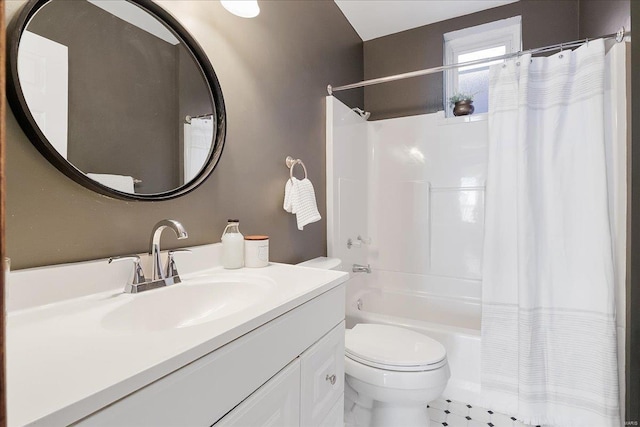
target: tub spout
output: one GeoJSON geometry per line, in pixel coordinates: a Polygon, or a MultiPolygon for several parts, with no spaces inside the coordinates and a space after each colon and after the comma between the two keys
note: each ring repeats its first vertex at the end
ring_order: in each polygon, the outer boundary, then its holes
{"type": "Polygon", "coordinates": [[[372,270],[371,269],[370,264],[367,264],[366,266],[358,264],[353,264],[353,266],[352,270],[354,273],[365,272],[369,274],[370,274],[372,270]]]}

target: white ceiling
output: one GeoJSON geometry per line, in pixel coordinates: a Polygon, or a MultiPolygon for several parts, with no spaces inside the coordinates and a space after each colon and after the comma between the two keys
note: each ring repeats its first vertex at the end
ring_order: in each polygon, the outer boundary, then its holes
{"type": "Polygon", "coordinates": [[[365,41],[406,30],[495,7],[515,2],[519,0],[334,0],[360,37],[365,41]]]}

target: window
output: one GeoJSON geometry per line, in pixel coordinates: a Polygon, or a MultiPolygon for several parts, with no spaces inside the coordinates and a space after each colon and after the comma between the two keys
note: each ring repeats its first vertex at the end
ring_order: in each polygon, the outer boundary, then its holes
{"type": "MultiPolygon", "coordinates": [[[[507,19],[464,29],[444,34],[444,65],[465,62],[513,53],[521,50],[521,16],[507,19]]],[[[458,68],[446,72],[445,79],[445,110],[448,116],[453,115],[448,100],[454,94],[460,92],[474,94],[474,101],[475,113],[486,113],[488,109],[488,88],[489,66],[503,61],[499,60],[486,63],[458,68]]]]}

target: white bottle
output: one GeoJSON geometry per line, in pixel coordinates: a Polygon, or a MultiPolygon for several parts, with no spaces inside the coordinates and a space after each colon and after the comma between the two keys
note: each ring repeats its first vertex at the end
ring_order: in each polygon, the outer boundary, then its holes
{"type": "Polygon", "coordinates": [[[223,246],[223,267],[227,269],[233,269],[242,268],[244,265],[244,238],[239,229],[239,220],[235,220],[229,219],[226,227],[223,232],[221,239],[223,246]]]}

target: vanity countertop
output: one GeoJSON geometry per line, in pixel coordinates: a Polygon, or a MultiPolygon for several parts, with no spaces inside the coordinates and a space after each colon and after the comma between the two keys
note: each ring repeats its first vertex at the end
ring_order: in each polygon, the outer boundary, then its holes
{"type": "Polygon", "coordinates": [[[115,289],[47,305],[9,312],[7,318],[7,357],[8,417],[9,425],[66,425],[82,418],[213,351],[290,310],[343,283],[348,277],[347,273],[271,263],[268,267],[256,269],[225,270],[219,267],[184,276],[187,286],[190,278],[221,275],[271,281],[273,289],[252,306],[214,320],[188,326],[155,330],[128,330],[120,326],[115,328],[105,323],[105,319],[115,310],[137,298],[157,292],[165,292],[171,288],[155,290],[135,295],[122,293],[122,285],[115,289]]]}

